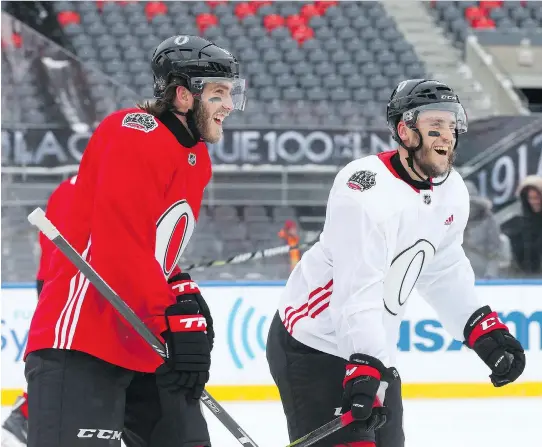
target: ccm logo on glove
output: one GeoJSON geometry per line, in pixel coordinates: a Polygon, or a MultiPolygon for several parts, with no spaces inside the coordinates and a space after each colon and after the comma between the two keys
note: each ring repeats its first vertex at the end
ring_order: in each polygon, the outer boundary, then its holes
{"type": "Polygon", "coordinates": [[[193,315],[181,316],[174,315],[172,316],[168,316],[168,321],[171,332],[188,332],[205,331],[207,326],[205,317],[198,315],[193,315]]]}
{"type": "Polygon", "coordinates": [[[464,330],[465,344],[474,350],[476,353],[492,371],[490,377],[491,381],[495,387],[503,386],[516,380],[523,373],[525,366],[525,356],[523,348],[517,339],[510,334],[507,326],[500,321],[496,312],[492,311],[489,306],[484,306],[475,312],[468,320],[464,330]]]}

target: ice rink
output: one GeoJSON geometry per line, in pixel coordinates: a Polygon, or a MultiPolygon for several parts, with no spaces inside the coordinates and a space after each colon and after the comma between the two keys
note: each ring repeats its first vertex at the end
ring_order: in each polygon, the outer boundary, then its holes
{"type": "MultiPolygon", "coordinates": [[[[406,447],[542,447],[542,398],[517,398],[473,400],[469,399],[455,400],[408,400],[404,401],[405,415],[406,447]]],[[[276,402],[262,403],[226,402],[222,404],[260,447],[280,447],[288,444],[285,421],[280,404],[276,402]]],[[[240,445],[220,423],[209,413],[205,410],[211,433],[212,444],[217,447],[236,447],[240,445]]],[[[2,420],[9,412],[9,408],[2,407],[2,420]]]]}

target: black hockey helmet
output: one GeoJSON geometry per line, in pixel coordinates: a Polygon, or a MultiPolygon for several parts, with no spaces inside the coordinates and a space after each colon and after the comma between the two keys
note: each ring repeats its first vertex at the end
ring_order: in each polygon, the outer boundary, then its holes
{"type": "Polygon", "coordinates": [[[463,133],[467,131],[467,121],[466,114],[462,106],[458,97],[450,87],[438,81],[421,79],[413,79],[400,82],[392,93],[387,106],[387,123],[393,137],[397,142],[402,143],[397,133],[397,125],[402,118],[410,128],[415,129],[417,114],[415,113],[425,110],[448,110],[457,114],[457,133],[463,133]]]}
{"type": "MultiPolygon", "coordinates": [[[[387,124],[393,138],[397,142],[409,152],[408,163],[413,170],[413,153],[422,148],[423,144],[423,137],[416,126],[419,115],[432,110],[445,111],[455,114],[455,141],[454,150],[457,146],[459,134],[467,132],[468,123],[465,111],[454,91],[447,85],[436,80],[416,79],[401,81],[392,93],[387,106],[387,124]],[[397,127],[401,119],[411,129],[419,135],[419,144],[415,147],[407,147],[398,135],[397,127]]],[[[428,136],[439,136],[439,131],[430,131],[428,136]]],[[[420,178],[424,179],[414,170],[420,178]]]]}
{"type": "Polygon", "coordinates": [[[234,84],[231,92],[234,109],[243,110],[245,103],[245,80],[239,77],[239,64],[237,60],[230,52],[199,36],[179,35],[164,40],[153,52],[151,66],[154,78],[154,97],[161,100],[168,85],[174,84],[188,88],[196,99],[201,95],[206,82],[218,82],[222,79],[234,84]]]}

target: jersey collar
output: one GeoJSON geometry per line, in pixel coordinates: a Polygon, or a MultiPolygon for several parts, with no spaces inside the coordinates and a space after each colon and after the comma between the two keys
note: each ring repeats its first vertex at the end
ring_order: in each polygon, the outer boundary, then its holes
{"type": "Polygon", "coordinates": [[[377,156],[384,164],[391,173],[397,178],[405,182],[413,189],[418,193],[422,190],[432,190],[432,186],[424,182],[412,179],[400,161],[400,157],[398,151],[394,150],[395,151],[388,151],[380,153],[377,156]]]}
{"type": "Polygon", "coordinates": [[[167,111],[160,115],[159,119],[168,129],[176,138],[181,145],[187,148],[191,148],[195,146],[198,142],[194,140],[188,131],[179,119],[171,112],[167,111]]]}

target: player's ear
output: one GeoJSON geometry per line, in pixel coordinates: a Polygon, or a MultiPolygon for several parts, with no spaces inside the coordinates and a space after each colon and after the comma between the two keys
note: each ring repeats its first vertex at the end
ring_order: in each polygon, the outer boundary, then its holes
{"type": "Polygon", "coordinates": [[[187,110],[192,108],[193,104],[193,97],[189,90],[182,86],[177,86],[176,91],[176,101],[180,110],[187,110]]]}
{"type": "Polygon", "coordinates": [[[400,137],[402,141],[408,141],[409,138],[408,129],[404,121],[400,120],[397,126],[397,133],[399,137],[400,137]]]}

